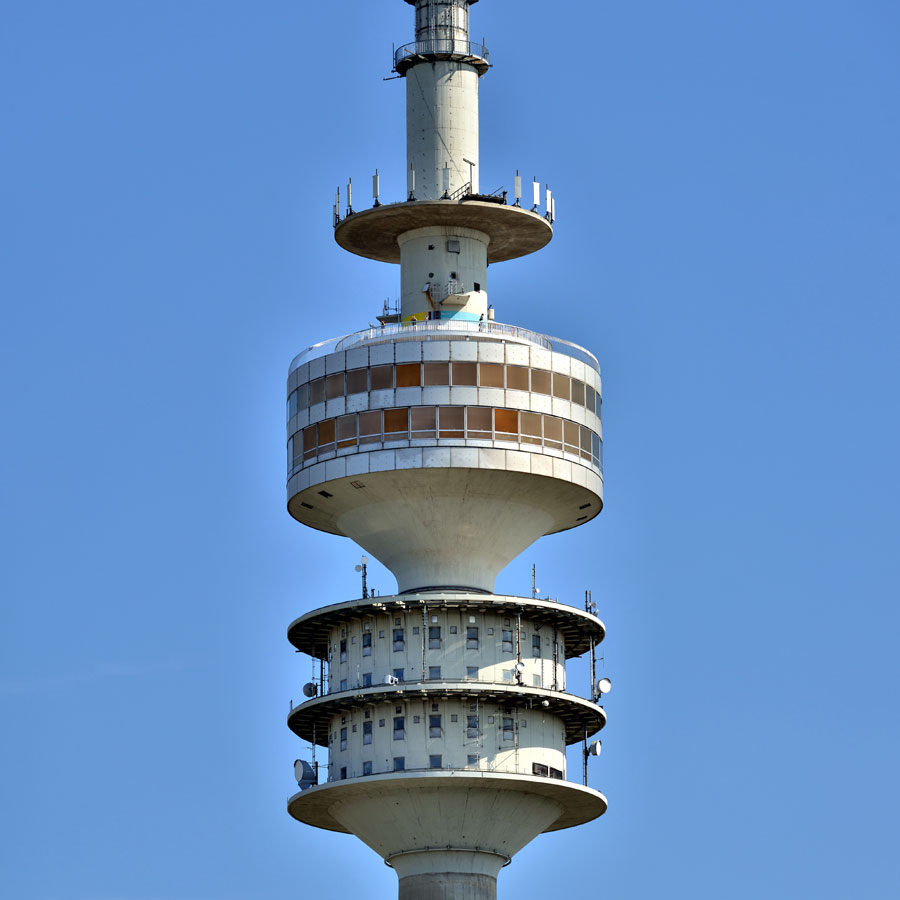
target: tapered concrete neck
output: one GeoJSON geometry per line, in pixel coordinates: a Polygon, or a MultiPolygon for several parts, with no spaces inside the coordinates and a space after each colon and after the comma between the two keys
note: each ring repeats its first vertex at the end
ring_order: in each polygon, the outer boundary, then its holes
{"type": "Polygon", "coordinates": [[[442,850],[421,850],[395,855],[388,860],[399,876],[399,900],[497,900],[496,882],[498,873],[507,859],[497,853],[485,850],[465,849],[446,849],[442,850]]]}

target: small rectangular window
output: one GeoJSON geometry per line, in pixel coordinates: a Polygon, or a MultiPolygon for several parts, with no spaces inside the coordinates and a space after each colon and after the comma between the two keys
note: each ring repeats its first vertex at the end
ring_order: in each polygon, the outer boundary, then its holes
{"type": "Polygon", "coordinates": [[[393,651],[396,652],[403,651],[405,646],[404,635],[404,628],[395,628],[393,631],[393,651]]]}
{"type": "Polygon", "coordinates": [[[590,461],[591,457],[592,443],[591,439],[592,433],[590,429],[585,426],[580,426],[581,440],[581,457],[586,460],[590,461]]]}
{"type": "Polygon", "coordinates": [[[502,630],[502,651],[511,653],[513,651],[512,630],[502,630]]]}
{"type": "Polygon", "coordinates": [[[365,632],[362,636],[362,657],[371,656],[372,652],[372,636],[371,632],[365,632]]]}
{"type": "Polygon", "coordinates": [[[519,414],[517,410],[509,409],[494,409],[494,417],[495,437],[499,440],[507,440],[518,441],[518,418],[519,414]]]}
{"type": "Polygon", "coordinates": [[[401,740],[405,739],[405,717],[401,716],[393,718],[393,740],[401,740]]]}
{"type": "Polygon", "coordinates": [[[587,410],[593,413],[595,409],[595,390],[590,386],[585,384],[585,392],[584,405],[587,410]]]}
{"type": "Polygon", "coordinates": [[[467,755],[467,765],[472,766],[478,766],[479,762],[479,755],[467,755]]]}
{"type": "Polygon", "coordinates": [[[373,366],[369,371],[370,379],[370,390],[390,389],[393,388],[393,365],[373,366]]]}
{"type": "Polygon", "coordinates": [[[551,372],[539,369],[531,369],[531,389],[533,393],[551,395],[551,372]]]}
{"type": "Polygon", "coordinates": [[[393,757],[393,771],[405,771],[405,757],[402,756],[398,757],[393,757]]]}
{"type": "Polygon", "coordinates": [[[521,366],[510,365],[506,367],[506,388],[525,391],[529,391],[530,387],[529,382],[529,368],[521,366]]]}
{"type": "Polygon", "coordinates": [[[571,397],[571,380],[568,376],[557,373],[553,373],[553,396],[568,401],[571,397]]]}
{"type": "Polygon", "coordinates": [[[335,399],[344,396],[344,386],[345,376],[343,372],[328,375],[326,378],[326,399],[335,399]]]}
{"type": "Polygon", "coordinates": [[[340,731],[340,750],[345,751],[347,748],[348,731],[346,727],[342,727],[340,731]]]}
{"type": "Polygon", "coordinates": [[[396,678],[400,682],[404,682],[404,668],[394,668],[392,672],[394,678],[396,678]]]}
{"type": "Polygon", "coordinates": [[[372,687],[372,673],[370,672],[368,673],[362,673],[362,687],[372,687]]]}
{"type": "Polygon", "coordinates": [[[305,384],[298,387],[297,392],[297,406],[298,410],[307,408],[309,405],[309,384],[305,384]]]}
{"type": "Polygon", "coordinates": [[[421,382],[421,367],[419,363],[396,364],[395,375],[397,388],[404,387],[413,387],[420,386],[421,382]]]}
{"type": "Polygon", "coordinates": [[[438,386],[449,385],[449,363],[427,362],[423,364],[424,386],[438,386]]]}
{"type": "Polygon", "coordinates": [[[428,675],[429,679],[435,680],[439,680],[441,677],[441,666],[430,666],[428,670],[428,675]]]}
{"type": "Polygon", "coordinates": [[[350,370],[346,373],[346,392],[348,395],[367,392],[368,388],[368,370],[364,368],[360,369],[350,370]]]}
{"type": "Polygon", "coordinates": [[[543,419],[544,441],[544,445],[558,450],[562,450],[562,421],[558,418],[544,415],[543,419]]]}
{"type": "Polygon", "coordinates": [[[339,417],[336,421],[336,429],[337,447],[340,448],[355,446],[357,437],[357,416],[354,414],[339,417]]]}
{"type": "Polygon", "coordinates": [[[409,408],[395,408],[384,410],[384,430],[386,439],[407,439],[409,428],[409,408]]]}
{"type": "Polygon", "coordinates": [[[439,437],[444,438],[464,438],[464,407],[457,406],[455,407],[439,407],[439,437]]]}
{"type": "Polygon", "coordinates": [[[410,411],[411,438],[415,439],[432,438],[436,436],[436,409],[433,407],[413,407],[410,411]]]}
{"type": "Polygon", "coordinates": [[[478,680],[478,666],[467,666],[467,672],[466,677],[470,680],[478,680]]]}
{"type": "Polygon", "coordinates": [[[438,738],[442,736],[441,715],[429,715],[429,737],[434,738],[438,738]]]}
{"type": "Polygon", "coordinates": [[[347,768],[345,767],[341,767],[340,770],[340,780],[346,780],[347,778],[347,768]]]}
{"type": "Polygon", "coordinates": [[[453,625],[449,628],[450,634],[457,634],[458,628],[457,630],[457,626],[453,625]]]}
{"type": "Polygon", "coordinates": [[[477,364],[473,362],[454,362],[451,364],[452,376],[452,382],[454,386],[475,386],[477,383],[477,364]]]}
{"type": "Polygon", "coordinates": [[[502,717],[502,739],[505,741],[514,741],[514,732],[513,717],[502,717]]]}
{"type": "Polygon", "coordinates": [[[324,378],[319,378],[309,382],[309,388],[310,406],[325,401],[325,382],[324,378]]]}
{"type": "Polygon", "coordinates": [[[541,641],[539,635],[532,635],[532,656],[536,658],[541,658],[541,641]]]}
{"type": "Polygon", "coordinates": [[[571,401],[581,406],[585,405],[585,386],[584,382],[573,378],[571,381],[571,401]]]}
{"type": "Polygon", "coordinates": [[[466,630],[466,649],[473,649],[477,650],[479,646],[479,630],[477,626],[468,626],[466,630]]]}
{"type": "Polygon", "coordinates": [[[541,414],[523,411],[521,411],[520,416],[521,438],[522,442],[540,445],[542,441],[542,418],[541,414]]]}
{"type": "Polygon", "coordinates": [[[287,419],[289,420],[298,412],[298,406],[297,402],[298,398],[298,392],[295,390],[289,395],[287,407],[287,419]]]}
{"type": "Polygon", "coordinates": [[[560,780],[563,779],[563,774],[561,770],[549,766],[549,777],[560,780]]]}
{"type": "Polygon", "coordinates": [[[372,775],[372,761],[364,761],[362,771],[363,776],[372,775]]]}
{"type": "Polygon", "coordinates": [[[549,772],[548,766],[538,763],[532,763],[532,774],[538,776],[548,776],[549,772]]]}
{"type": "Polygon", "coordinates": [[[319,423],[318,428],[318,439],[320,452],[324,450],[330,450],[334,449],[335,435],[335,419],[328,419],[319,423]]]}
{"type": "Polygon", "coordinates": [[[363,412],[359,414],[359,440],[360,444],[377,442],[381,442],[382,438],[382,414],[381,410],[363,412]]]}
{"type": "Polygon", "coordinates": [[[317,426],[313,425],[303,429],[303,439],[304,459],[309,459],[316,456],[317,450],[317,426]]]}
{"type": "Polygon", "coordinates": [[[429,767],[432,769],[438,769],[442,768],[442,755],[429,755],[429,767]]]}
{"type": "Polygon", "coordinates": [[[340,681],[340,685],[339,690],[344,691],[348,689],[348,683],[347,679],[341,679],[340,681]]]}
{"type": "Polygon", "coordinates": [[[346,638],[340,639],[340,662],[343,663],[347,662],[347,642],[346,638]]]}
{"type": "Polygon", "coordinates": [[[577,454],[579,453],[580,441],[580,428],[578,424],[567,420],[564,423],[564,430],[565,450],[577,454]]]}
{"type": "Polygon", "coordinates": [[[428,629],[429,649],[441,649],[441,626],[429,626],[428,629]]]}
{"type": "Polygon", "coordinates": [[[466,426],[467,438],[489,440],[492,438],[492,410],[488,407],[468,407],[466,413],[466,426]]]}
{"type": "Polygon", "coordinates": [[[363,723],[363,744],[371,744],[373,739],[373,724],[370,720],[363,723]]]}
{"type": "Polygon", "coordinates": [[[478,715],[467,715],[467,738],[477,738],[479,731],[479,719],[478,715]]]}
{"type": "Polygon", "coordinates": [[[479,384],[483,387],[504,388],[504,368],[502,364],[490,363],[481,363],[479,367],[479,384]]]}

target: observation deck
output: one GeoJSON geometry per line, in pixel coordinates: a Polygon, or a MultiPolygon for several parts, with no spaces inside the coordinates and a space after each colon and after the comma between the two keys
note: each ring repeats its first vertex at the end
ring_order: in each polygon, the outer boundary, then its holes
{"type": "Polygon", "coordinates": [[[420,62],[431,62],[437,60],[459,62],[473,66],[480,76],[485,74],[490,67],[490,55],[486,46],[481,43],[451,38],[432,38],[410,42],[396,48],[393,55],[393,71],[402,76],[414,65],[420,62]]]}

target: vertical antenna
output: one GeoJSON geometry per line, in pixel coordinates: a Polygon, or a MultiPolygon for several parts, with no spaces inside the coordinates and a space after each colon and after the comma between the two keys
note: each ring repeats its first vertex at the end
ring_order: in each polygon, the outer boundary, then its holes
{"type": "Polygon", "coordinates": [[[448,163],[445,163],[443,170],[443,199],[449,199],[450,179],[450,168],[448,163]]]}
{"type": "Polygon", "coordinates": [[[415,169],[411,164],[408,174],[408,200],[412,201],[415,200],[415,169]]]}
{"type": "Polygon", "coordinates": [[[546,185],[545,198],[545,216],[549,221],[551,217],[552,201],[552,193],[549,185],[546,185]]]}
{"type": "Polygon", "coordinates": [[[353,215],[352,200],[352,179],[348,179],[347,190],[347,215],[353,215]]]}
{"type": "Polygon", "coordinates": [[[373,176],[373,188],[374,206],[377,207],[381,205],[379,200],[380,192],[380,180],[377,167],[373,176]]]}
{"type": "Polygon", "coordinates": [[[534,563],[532,566],[532,577],[531,579],[532,583],[531,587],[532,593],[532,598],[536,599],[538,595],[538,589],[536,585],[536,566],[534,563]]]}
{"type": "Polygon", "coordinates": [[[550,220],[551,224],[555,221],[556,217],[555,212],[555,195],[552,199],[550,211],[550,220]]]}
{"type": "Polygon", "coordinates": [[[514,180],[514,206],[519,207],[522,194],[522,180],[518,168],[514,180]]]}
{"type": "Polygon", "coordinates": [[[533,202],[532,211],[536,211],[538,209],[540,202],[540,184],[535,175],[533,182],[533,202]]]}

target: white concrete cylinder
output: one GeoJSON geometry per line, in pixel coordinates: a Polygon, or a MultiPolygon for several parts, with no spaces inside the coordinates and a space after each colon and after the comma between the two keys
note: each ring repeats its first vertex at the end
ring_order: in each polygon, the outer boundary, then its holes
{"type": "Polygon", "coordinates": [[[448,318],[464,313],[463,318],[476,319],[487,311],[488,306],[486,287],[489,236],[473,229],[436,226],[415,229],[400,236],[398,240],[401,250],[401,317],[437,311],[442,313],[441,318],[448,318]]]}
{"type": "Polygon", "coordinates": [[[478,73],[471,65],[454,61],[435,61],[412,66],[406,74],[407,98],[407,170],[411,167],[415,170],[415,196],[417,200],[437,200],[444,195],[444,167],[450,166],[450,194],[471,180],[471,193],[479,193],[478,152],[478,73]],[[465,160],[475,163],[472,167],[465,160]]]}

